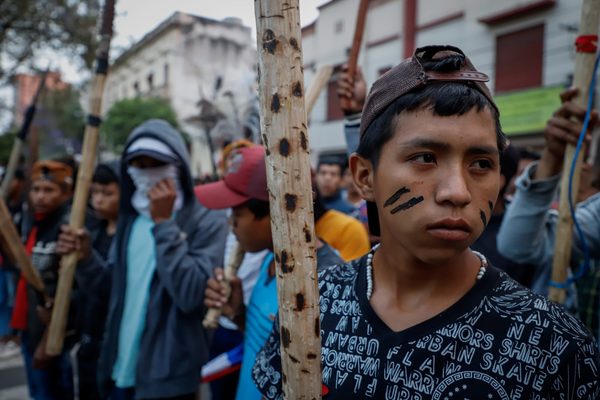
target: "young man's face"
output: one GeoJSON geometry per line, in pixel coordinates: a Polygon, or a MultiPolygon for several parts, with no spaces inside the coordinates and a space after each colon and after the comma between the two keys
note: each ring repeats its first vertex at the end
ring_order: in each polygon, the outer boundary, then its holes
{"type": "Polygon", "coordinates": [[[341,166],[334,164],[320,164],[317,171],[316,178],[317,187],[321,196],[326,197],[330,197],[335,195],[339,191],[341,184],[342,179],[341,170],[341,166]]]}
{"type": "Polygon", "coordinates": [[[116,220],[118,215],[119,203],[119,185],[115,182],[104,184],[93,182],[91,189],[91,199],[92,205],[99,218],[109,220],[116,220]]]}
{"type": "Polygon", "coordinates": [[[230,218],[230,223],[232,230],[243,250],[247,252],[257,252],[266,249],[272,249],[272,242],[270,218],[268,215],[262,218],[257,218],[246,205],[242,205],[233,208],[230,218]]]}
{"type": "Polygon", "coordinates": [[[54,211],[69,200],[70,196],[70,193],[65,191],[61,186],[53,182],[45,180],[35,180],[32,184],[29,194],[31,202],[34,212],[46,214],[54,211]]]}
{"type": "Polygon", "coordinates": [[[400,114],[393,137],[382,147],[378,166],[374,172],[370,162],[353,157],[352,164],[355,180],[362,188],[364,197],[377,203],[381,230],[382,242],[392,243],[408,255],[426,263],[439,263],[461,253],[479,237],[490,218],[499,190],[500,178],[499,157],[494,120],[489,110],[485,109],[480,112],[473,109],[464,115],[444,117],[434,115],[428,109],[400,114]],[[361,172],[360,164],[366,166],[361,172]]]}

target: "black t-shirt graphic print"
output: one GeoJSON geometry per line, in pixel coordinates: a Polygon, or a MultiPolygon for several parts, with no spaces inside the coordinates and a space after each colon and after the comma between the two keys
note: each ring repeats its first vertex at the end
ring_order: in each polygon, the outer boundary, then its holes
{"type": "MultiPolygon", "coordinates": [[[[319,272],[323,384],[329,389],[324,399],[356,399],[415,400],[426,399],[443,400],[470,399],[485,400],[600,399],[600,362],[596,342],[580,322],[557,306],[529,291],[495,268],[489,267],[486,273],[464,297],[442,313],[422,323],[400,332],[394,332],[380,320],[366,299],[365,257],[345,265],[329,267],[319,272]]],[[[255,383],[267,399],[282,399],[282,382],[278,329],[277,325],[256,360],[253,372],[255,383]]]]}

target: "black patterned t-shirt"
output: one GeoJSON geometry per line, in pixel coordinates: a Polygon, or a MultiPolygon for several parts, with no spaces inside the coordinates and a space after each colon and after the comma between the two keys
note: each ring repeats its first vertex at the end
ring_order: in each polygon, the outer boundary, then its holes
{"type": "MultiPolygon", "coordinates": [[[[595,340],[578,320],[544,298],[534,294],[495,268],[489,267],[483,278],[455,304],[435,317],[400,332],[394,332],[376,315],[366,298],[365,257],[345,265],[329,267],[319,273],[323,383],[328,393],[323,399],[408,399],[412,400],[429,399],[441,400],[472,399],[485,400],[600,399],[600,360],[595,340]]],[[[282,399],[282,382],[278,326],[274,330],[257,358],[253,371],[254,382],[267,399],[282,399]]]]}

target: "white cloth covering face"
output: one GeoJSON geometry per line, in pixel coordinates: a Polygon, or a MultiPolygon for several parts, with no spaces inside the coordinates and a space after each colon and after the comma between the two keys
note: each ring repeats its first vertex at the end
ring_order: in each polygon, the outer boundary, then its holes
{"type": "Polygon", "coordinates": [[[166,165],[150,168],[140,168],[132,166],[128,167],[127,171],[131,178],[136,188],[131,200],[132,207],[141,215],[151,218],[150,211],[150,201],[148,195],[151,189],[160,181],[164,179],[171,179],[174,181],[177,193],[176,199],[174,205],[173,212],[178,211],[183,205],[184,196],[181,187],[179,168],[171,163],[166,165]]]}

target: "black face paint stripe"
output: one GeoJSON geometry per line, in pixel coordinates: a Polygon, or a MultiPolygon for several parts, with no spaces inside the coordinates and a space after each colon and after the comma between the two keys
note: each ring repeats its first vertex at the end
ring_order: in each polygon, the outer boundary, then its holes
{"type": "Polygon", "coordinates": [[[407,201],[407,202],[403,203],[395,208],[391,210],[391,214],[394,214],[400,211],[403,211],[408,209],[416,205],[424,200],[424,196],[420,196],[418,197],[414,197],[407,201]]]}
{"type": "Polygon", "coordinates": [[[480,210],[480,216],[484,226],[484,229],[487,225],[487,218],[485,212],[482,210],[480,210]]]}
{"type": "Polygon", "coordinates": [[[494,207],[494,203],[491,201],[488,202],[488,203],[490,210],[490,212],[493,212],[494,207]]]}
{"type": "Polygon", "coordinates": [[[403,187],[396,192],[388,199],[386,201],[384,204],[384,208],[389,206],[396,202],[402,195],[407,193],[411,191],[407,187],[403,187]]]}

